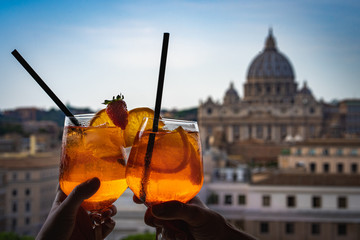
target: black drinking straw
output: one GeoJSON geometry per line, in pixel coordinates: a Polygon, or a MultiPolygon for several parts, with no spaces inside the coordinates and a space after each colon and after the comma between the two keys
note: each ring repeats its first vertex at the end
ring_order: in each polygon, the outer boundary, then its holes
{"type": "Polygon", "coordinates": [[[11,52],[12,54],[19,62],[25,69],[34,79],[48,95],[56,104],[63,112],[72,122],[75,126],[80,126],[79,122],[78,121],[70,111],[61,101],[40,77],[26,61],[20,54],[16,49],[11,52]]]}
{"type": "Polygon", "coordinates": [[[169,37],[169,33],[164,33],[163,38],[162,52],[161,57],[159,75],[158,82],[156,99],[154,116],[153,127],[153,133],[150,134],[149,137],[145,159],[145,163],[144,176],[141,181],[141,185],[140,198],[143,202],[146,202],[146,196],[145,187],[148,181],[150,172],[149,171],[155,139],[155,134],[158,130],[158,125],[160,116],[161,104],[163,89],[164,80],[165,74],[166,63],[168,47],[169,37]]]}

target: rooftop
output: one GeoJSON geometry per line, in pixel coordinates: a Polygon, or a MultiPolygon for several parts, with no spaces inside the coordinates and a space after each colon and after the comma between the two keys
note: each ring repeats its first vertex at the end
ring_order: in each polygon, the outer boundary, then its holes
{"type": "Polygon", "coordinates": [[[28,153],[6,154],[1,154],[0,157],[0,168],[2,169],[6,169],[39,168],[46,168],[51,167],[58,166],[60,161],[60,153],[59,151],[55,151],[53,152],[39,153],[32,155],[28,153]]]}
{"type": "Polygon", "coordinates": [[[343,138],[326,138],[322,139],[309,139],[305,141],[297,143],[296,146],[343,146],[350,147],[359,146],[360,148],[360,139],[358,138],[347,138],[349,139],[343,138]]]}
{"type": "Polygon", "coordinates": [[[308,174],[304,173],[298,174],[276,173],[274,174],[270,174],[262,179],[258,181],[252,183],[252,185],[266,185],[289,186],[324,186],[345,187],[360,187],[360,175],[340,174],[308,174]]]}

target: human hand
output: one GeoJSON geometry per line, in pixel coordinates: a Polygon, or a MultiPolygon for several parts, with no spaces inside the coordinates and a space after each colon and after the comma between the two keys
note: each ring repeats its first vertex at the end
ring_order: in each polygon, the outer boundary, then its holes
{"type": "Polygon", "coordinates": [[[59,239],[63,240],[72,239],[80,240],[85,239],[95,239],[95,230],[98,235],[102,234],[102,238],[105,238],[113,229],[116,223],[110,218],[115,215],[117,211],[115,206],[113,205],[101,215],[105,222],[102,224],[94,230],[92,226],[93,224],[88,213],[80,205],[84,200],[89,198],[96,193],[100,186],[100,180],[97,178],[93,178],[73,188],[74,189],[67,197],[58,186],[57,194],[49,214],[45,222],[36,238],[36,240],[50,239],[55,240],[59,239]]]}
{"type": "MultiPolygon", "coordinates": [[[[148,208],[145,214],[144,220],[147,225],[159,228],[162,228],[162,237],[166,239],[197,240],[230,240],[234,239],[239,240],[243,239],[246,240],[254,240],[255,238],[237,229],[231,225],[219,214],[207,208],[197,196],[186,204],[176,201],[165,202],[148,208]]],[[[140,203],[141,201],[134,196],[134,201],[140,203]]]]}

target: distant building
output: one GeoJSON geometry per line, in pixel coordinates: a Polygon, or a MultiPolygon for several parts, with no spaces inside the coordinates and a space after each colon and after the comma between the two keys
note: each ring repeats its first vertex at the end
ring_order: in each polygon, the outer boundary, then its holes
{"type": "Polygon", "coordinates": [[[241,98],[232,83],[226,92],[222,103],[216,103],[210,98],[201,104],[199,108],[198,116],[204,138],[206,139],[217,131],[221,131],[225,136],[226,141],[229,143],[251,139],[260,139],[266,141],[279,143],[285,141],[287,136],[302,139],[318,137],[321,131],[322,113],[321,105],[314,97],[306,83],[299,90],[295,78],[293,68],[290,62],[278,49],[271,31],[270,31],[266,41],[264,49],[252,62],[248,70],[247,81],[244,86],[244,97],[241,98]]]}
{"type": "Polygon", "coordinates": [[[207,197],[206,201],[208,206],[222,215],[237,227],[263,240],[269,239],[329,239],[336,240],[344,239],[351,240],[360,239],[360,204],[360,175],[296,174],[273,174],[266,177],[262,180],[253,183],[227,182],[215,182],[206,184],[205,189],[207,197]]]}
{"type": "Polygon", "coordinates": [[[59,152],[54,153],[35,153],[31,155],[27,153],[11,154],[4,154],[0,155],[0,196],[2,195],[0,202],[0,226],[1,231],[16,232],[17,234],[24,235],[36,236],[47,216],[52,205],[55,195],[58,182],[59,164],[59,152]]]}
{"type": "Polygon", "coordinates": [[[198,120],[204,149],[210,148],[210,138],[216,138],[220,148],[226,151],[228,155],[241,155],[243,161],[249,163],[261,163],[274,162],[284,146],[305,140],[323,137],[343,138],[360,136],[360,99],[351,99],[332,104],[317,100],[306,82],[299,88],[295,78],[295,73],[291,63],[285,55],[279,51],[271,30],[265,41],[264,49],[252,60],[248,69],[246,82],[243,87],[244,96],[240,97],[232,82],[226,91],[222,102],[215,101],[210,97],[205,101],[200,103],[198,110],[198,120]]]}
{"type": "Polygon", "coordinates": [[[4,116],[12,118],[17,120],[24,121],[33,121],[37,120],[37,116],[39,111],[40,110],[34,107],[30,107],[28,108],[18,108],[14,110],[8,110],[3,112],[4,116]]]}
{"type": "Polygon", "coordinates": [[[344,135],[350,137],[360,137],[360,99],[348,99],[340,102],[339,103],[339,110],[341,117],[342,122],[340,124],[345,127],[344,128],[344,135]]]}
{"type": "Polygon", "coordinates": [[[6,218],[5,214],[6,208],[6,200],[5,202],[6,196],[6,172],[5,170],[0,168],[0,232],[4,232],[6,229],[6,218]]]}
{"type": "Polygon", "coordinates": [[[294,170],[298,169],[299,170],[303,169],[308,173],[335,173],[356,174],[360,174],[360,139],[312,139],[292,145],[289,152],[279,156],[278,164],[281,169],[294,170]]]}

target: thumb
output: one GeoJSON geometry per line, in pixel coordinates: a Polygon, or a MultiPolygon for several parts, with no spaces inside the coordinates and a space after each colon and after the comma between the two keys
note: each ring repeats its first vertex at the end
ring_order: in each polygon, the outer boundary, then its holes
{"type": "Polygon", "coordinates": [[[86,181],[75,187],[71,193],[66,198],[63,203],[63,207],[69,209],[69,211],[74,212],[76,211],[84,200],[89,198],[96,193],[100,186],[100,181],[99,179],[95,177],[86,181]]]}
{"type": "Polygon", "coordinates": [[[195,205],[187,204],[182,203],[177,201],[171,201],[163,203],[156,205],[154,205],[151,209],[153,215],[157,218],[165,220],[182,220],[192,226],[195,226],[204,221],[205,221],[204,217],[206,217],[204,213],[204,209],[201,207],[195,205]]]}

